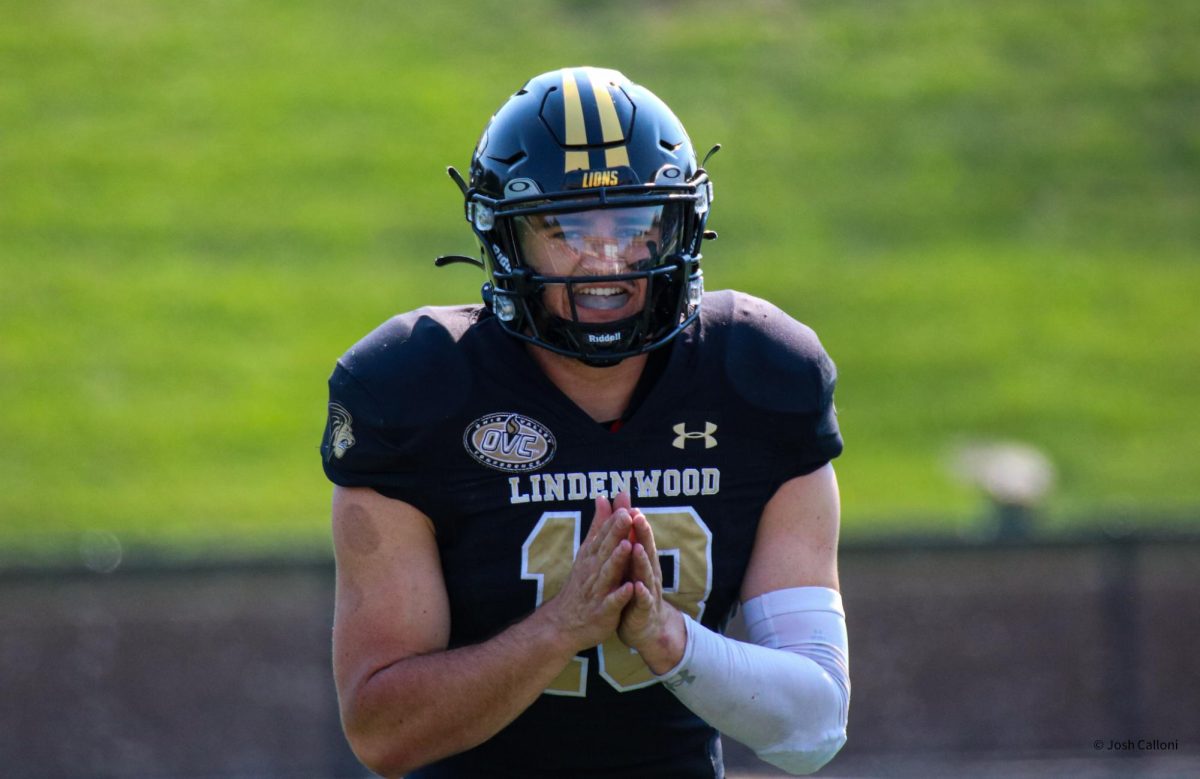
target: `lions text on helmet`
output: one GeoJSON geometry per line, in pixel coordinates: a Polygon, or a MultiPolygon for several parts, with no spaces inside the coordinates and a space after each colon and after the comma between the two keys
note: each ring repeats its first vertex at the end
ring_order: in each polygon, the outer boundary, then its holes
{"type": "Polygon", "coordinates": [[[705,230],[713,188],[680,121],[658,97],[614,70],[580,67],[548,72],[529,81],[498,110],[485,129],[472,156],[469,183],[451,169],[466,197],[466,217],[484,250],[489,277],[483,298],[508,334],[554,352],[601,367],[661,347],[695,321],[702,301],[701,241],[716,235],[705,230]]]}

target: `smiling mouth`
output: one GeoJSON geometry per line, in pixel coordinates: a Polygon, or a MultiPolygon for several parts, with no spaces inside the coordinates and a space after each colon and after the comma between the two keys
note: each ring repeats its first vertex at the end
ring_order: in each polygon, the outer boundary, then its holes
{"type": "Polygon", "coordinates": [[[609,311],[622,309],[628,304],[631,298],[631,291],[615,286],[590,286],[592,287],[575,288],[574,293],[575,305],[580,309],[603,311],[609,311]]]}

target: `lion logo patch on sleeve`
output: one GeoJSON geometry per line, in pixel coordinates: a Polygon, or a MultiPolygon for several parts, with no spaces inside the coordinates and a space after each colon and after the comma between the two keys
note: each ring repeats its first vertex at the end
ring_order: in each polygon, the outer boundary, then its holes
{"type": "Polygon", "coordinates": [[[346,453],[356,442],[352,429],[353,417],[344,407],[332,401],[329,405],[328,439],[327,460],[331,458],[342,459],[346,453]]]}

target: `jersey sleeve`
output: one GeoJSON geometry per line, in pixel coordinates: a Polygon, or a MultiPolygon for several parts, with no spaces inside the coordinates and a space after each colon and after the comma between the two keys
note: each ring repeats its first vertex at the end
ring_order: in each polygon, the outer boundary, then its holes
{"type": "Polygon", "coordinates": [[[734,308],[730,343],[726,356],[726,369],[741,401],[746,404],[775,460],[780,481],[813,472],[841,454],[843,445],[834,398],[837,375],[836,366],[813,331],[771,304],[748,296],[741,296],[734,308]]]}
{"type": "Polygon", "coordinates": [[[814,404],[811,409],[791,418],[779,445],[784,454],[783,459],[783,480],[813,472],[842,454],[844,445],[840,430],[834,396],[836,381],[836,366],[822,348],[811,367],[814,404]]]}
{"type": "Polygon", "coordinates": [[[410,503],[428,515],[435,509],[423,486],[428,482],[422,458],[418,457],[414,443],[419,431],[402,429],[389,420],[378,402],[369,391],[340,361],[329,378],[329,403],[325,430],[321,448],[324,471],[328,479],[338,485],[349,487],[369,487],[388,497],[410,503]]]}
{"type": "Polygon", "coordinates": [[[436,522],[443,507],[438,474],[450,452],[443,424],[469,395],[472,377],[456,343],[472,320],[472,312],[466,307],[421,309],[390,319],[351,348],[339,360],[329,380],[329,406],[321,449],[324,472],[333,483],[349,487],[369,487],[388,497],[410,503],[436,522]]]}

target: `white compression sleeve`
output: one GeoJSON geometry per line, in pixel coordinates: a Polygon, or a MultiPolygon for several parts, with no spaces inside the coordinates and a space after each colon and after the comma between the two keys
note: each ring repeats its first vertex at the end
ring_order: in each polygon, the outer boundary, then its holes
{"type": "Polygon", "coordinates": [[[690,709],[713,727],[754,749],[761,759],[793,774],[813,773],[830,760],[845,742],[850,689],[848,674],[848,641],[840,593],[825,587],[803,587],[774,591],[749,600],[744,605],[750,643],[740,642],[709,630],[685,615],[688,637],[684,656],[677,666],[659,678],[690,709]]]}

